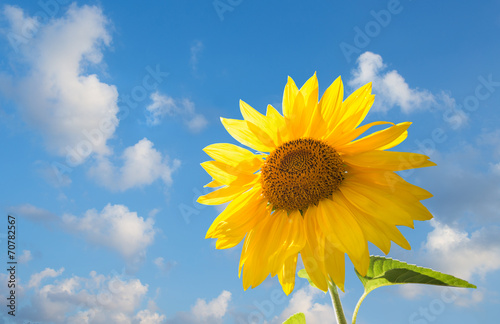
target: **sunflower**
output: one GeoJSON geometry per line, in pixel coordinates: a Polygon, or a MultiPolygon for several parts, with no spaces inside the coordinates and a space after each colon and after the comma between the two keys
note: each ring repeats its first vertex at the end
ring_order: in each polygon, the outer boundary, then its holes
{"type": "Polygon", "coordinates": [[[360,126],[374,101],[370,83],[362,87],[343,100],[343,85],[340,77],[333,82],[318,102],[318,81],[315,73],[299,90],[290,76],[283,92],[283,116],[269,104],[265,116],[241,100],[240,107],[244,120],[221,118],[222,123],[231,136],[255,152],[235,145],[220,143],[207,146],[204,150],[214,160],[200,164],[213,179],[206,187],[219,189],[198,198],[198,202],[209,205],[229,203],[209,228],[206,237],[216,239],[216,249],[232,248],[244,240],[239,266],[239,276],[243,272],[243,288],[256,287],[270,274],[278,277],[284,291],[288,295],[294,288],[297,261],[299,253],[310,279],[320,290],[327,291],[329,282],[344,290],[346,253],[361,276],[366,274],[369,263],[368,240],[387,254],[393,242],[406,249],[410,249],[410,245],[396,226],[403,225],[413,228],[413,220],[428,220],[433,217],[420,201],[433,196],[429,192],[406,181],[394,172],[435,165],[427,156],[414,153],[387,151],[405,140],[410,122],[397,124],[379,121],[360,126]],[[380,125],[386,128],[361,137],[371,127],[380,125]]]}

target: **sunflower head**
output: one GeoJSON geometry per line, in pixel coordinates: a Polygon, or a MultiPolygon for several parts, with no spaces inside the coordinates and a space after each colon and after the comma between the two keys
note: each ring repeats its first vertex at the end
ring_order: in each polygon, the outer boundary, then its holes
{"type": "Polygon", "coordinates": [[[311,205],[317,205],[321,199],[331,197],[341,184],[346,171],[340,155],[330,146],[322,141],[311,138],[300,138],[282,144],[267,157],[261,168],[261,179],[263,190],[263,195],[275,209],[285,209],[290,212],[297,209],[304,211],[311,205]]]}
{"type": "Polygon", "coordinates": [[[398,171],[435,165],[427,156],[414,153],[387,151],[403,141],[407,136],[407,130],[411,123],[374,122],[360,126],[373,103],[370,83],[357,90],[344,100],[341,77],[334,81],[319,100],[316,73],[299,89],[289,76],[283,95],[283,115],[269,104],[265,116],[241,100],[239,104],[244,120],[220,118],[227,131],[238,141],[252,150],[231,144],[212,144],[203,149],[213,160],[201,164],[213,179],[207,186],[218,189],[199,198],[198,202],[210,205],[229,203],[209,228],[206,238],[217,238],[217,249],[231,248],[244,240],[239,266],[240,276],[243,268],[243,289],[257,286],[269,275],[277,275],[286,295],[293,290],[299,253],[305,268],[315,285],[326,292],[329,280],[343,289],[345,273],[345,255],[347,254],[358,272],[365,276],[369,263],[368,240],[388,254],[392,241],[406,249],[411,247],[396,226],[413,226],[413,220],[430,220],[432,216],[420,201],[432,196],[429,192],[407,182],[394,172],[398,171]],[[386,127],[365,136],[365,132],[380,124],[386,127]]]}

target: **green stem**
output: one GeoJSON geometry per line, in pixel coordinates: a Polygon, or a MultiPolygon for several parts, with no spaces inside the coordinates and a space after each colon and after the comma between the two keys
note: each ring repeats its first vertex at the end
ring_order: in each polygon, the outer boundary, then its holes
{"type": "Polygon", "coordinates": [[[337,319],[337,323],[340,324],[347,324],[347,323],[343,310],[338,292],[336,285],[333,283],[329,282],[329,291],[332,299],[333,307],[334,308],[337,319]]]}
{"type": "Polygon", "coordinates": [[[355,324],[356,322],[357,314],[359,310],[361,304],[367,295],[366,291],[361,297],[358,302],[355,308],[352,319],[352,324],[355,324]]]}

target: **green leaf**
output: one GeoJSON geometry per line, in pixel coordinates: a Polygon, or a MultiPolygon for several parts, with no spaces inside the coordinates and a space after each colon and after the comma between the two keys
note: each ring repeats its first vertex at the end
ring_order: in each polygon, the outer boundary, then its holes
{"type": "Polygon", "coordinates": [[[312,281],[309,276],[306,270],[304,269],[302,269],[298,271],[298,276],[301,278],[307,279],[309,283],[312,287],[318,288],[312,281]]]}
{"type": "Polygon", "coordinates": [[[365,291],[356,306],[353,316],[352,324],[355,324],[358,311],[362,302],[368,294],[375,289],[380,287],[399,284],[407,284],[409,283],[434,285],[451,287],[478,288],[474,285],[466,281],[447,274],[442,273],[431,269],[405,263],[405,262],[379,256],[370,256],[370,264],[366,276],[362,276],[356,271],[357,275],[364,287],[365,291]]]}
{"type": "Polygon", "coordinates": [[[302,313],[296,313],[287,319],[283,324],[306,324],[306,322],[305,315],[302,313]]]}
{"type": "Polygon", "coordinates": [[[366,277],[361,276],[356,270],[356,273],[364,286],[366,294],[379,287],[398,284],[405,284],[410,283],[436,285],[453,287],[476,288],[476,286],[456,277],[426,268],[413,265],[400,261],[388,258],[377,256],[370,256],[370,263],[366,277]]]}

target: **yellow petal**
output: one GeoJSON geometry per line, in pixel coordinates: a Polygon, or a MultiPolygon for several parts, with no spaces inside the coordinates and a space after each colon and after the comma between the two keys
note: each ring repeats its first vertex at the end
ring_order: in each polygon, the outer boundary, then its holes
{"type": "Polygon", "coordinates": [[[226,249],[234,247],[239,244],[244,237],[245,236],[239,237],[240,236],[236,237],[226,236],[227,237],[218,238],[216,242],[216,249],[226,249]]]}
{"type": "Polygon", "coordinates": [[[298,254],[294,254],[287,258],[284,263],[281,269],[278,273],[278,278],[281,285],[286,295],[289,295],[293,291],[295,282],[296,272],[296,266],[298,254]]]}
{"type": "Polygon", "coordinates": [[[417,199],[422,200],[427,199],[433,197],[431,193],[424,189],[410,183],[409,183],[400,176],[392,172],[384,172],[384,179],[388,184],[395,192],[400,191],[405,191],[411,194],[417,198],[417,199]]]}
{"type": "Polygon", "coordinates": [[[211,177],[220,183],[224,185],[234,185],[243,186],[249,183],[254,182],[259,175],[251,173],[244,172],[245,170],[241,168],[236,168],[218,161],[208,161],[200,164],[211,177]]]}
{"type": "Polygon", "coordinates": [[[263,115],[259,112],[246,103],[240,99],[240,109],[244,119],[259,127],[263,131],[272,139],[274,145],[276,146],[278,145],[277,132],[275,128],[272,124],[272,120],[263,115]]]}
{"type": "Polygon", "coordinates": [[[406,131],[411,124],[410,122],[404,122],[396,125],[374,133],[360,139],[337,148],[337,150],[345,154],[354,154],[361,153],[374,150],[380,150],[385,147],[389,148],[393,147],[401,142],[405,139],[407,135],[407,131],[406,131]]]}
{"type": "Polygon", "coordinates": [[[269,244],[269,248],[274,251],[270,256],[269,260],[271,269],[271,275],[274,276],[279,272],[283,264],[288,257],[295,255],[302,249],[306,242],[306,238],[304,229],[303,218],[299,211],[295,210],[288,215],[285,211],[280,212],[276,211],[273,215],[273,217],[281,217],[284,224],[281,235],[276,237],[274,241],[269,244]]]}
{"type": "Polygon", "coordinates": [[[344,181],[344,182],[339,189],[348,201],[357,208],[374,217],[393,225],[403,225],[413,228],[413,220],[407,211],[403,210],[394,204],[392,198],[393,195],[385,191],[378,190],[378,189],[358,182],[354,182],[344,181]]]}
{"type": "MultiPolygon", "coordinates": [[[[248,150],[243,148],[236,145],[224,143],[215,143],[217,144],[212,144],[204,148],[203,151],[215,160],[230,165],[234,167],[238,166],[241,162],[252,159],[257,158],[261,158],[261,155],[257,155],[248,150]]],[[[254,172],[254,170],[249,172],[254,172]]]]}
{"type": "Polygon", "coordinates": [[[365,213],[361,212],[346,200],[344,196],[340,192],[336,196],[337,199],[341,200],[344,205],[348,207],[354,217],[360,226],[367,240],[371,242],[381,249],[385,254],[389,253],[391,245],[389,238],[385,234],[383,230],[379,227],[377,221],[372,217],[368,216],[365,213]]]}
{"type": "Polygon", "coordinates": [[[324,261],[324,265],[326,274],[331,278],[337,287],[344,291],[345,274],[345,254],[339,250],[334,247],[327,239],[325,242],[324,261]]]}
{"type": "Polygon", "coordinates": [[[359,127],[355,129],[342,134],[338,132],[334,131],[330,132],[330,133],[323,137],[332,147],[341,147],[345,145],[358,137],[372,127],[379,125],[388,124],[395,125],[390,122],[383,122],[379,121],[377,122],[373,122],[359,127]]]}
{"type": "Polygon", "coordinates": [[[319,225],[325,228],[326,239],[331,242],[333,246],[343,252],[347,253],[357,270],[363,275],[365,275],[369,264],[369,258],[367,242],[363,233],[359,225],[350,211],[342,202],[337,200],[333,201],[329,199],[322,199],[318,205],[318,221],[319,225]]]}
{"type": "Polygon", "coordinates": [[[221,118],[222,123],[230,135],[242,144],[252,148],[258,151],[265,152],[271,152],[274,148],[272,144],[270,147],[269,143],[273,141],[261,130],[256,134],[254,131],[260,130],[258,127],[244,120],[237,120],[231,119],[221,118]],[[249,128],[252,127],[252,130],[249,128]]]}
{"type": "Polygon", "coordinates": [[[307,80],[305,84],[301,87],[300,92],[302,94],[304,101],[304,108],[303,112],[302,117],[303,118],[301,122],[307,124],[311,119],[313,113],[318,105],[318,81],[315,73],[311,78],[307,80]]]}
{"type": "Polygon", "coordinates": [[[306,106],[310,106],[311,108],[318,103],[318,82],[317,77],[315,72],[313,76],[306,81],[299,91],[302,93],[306,106]]]}
{"type": "Polygon", "coordinates": [[[299,92],[295,98],[293,107],[291,112],[289,116],[285,116],[285,121],[290,134],[289,135],[291,140],[297,139],[302,137],[305,133],[307,128],[304,124],[304,120],[305,106],[303,95],[299,92]]]}
{"type": "Polygon", "coordinates": [[[333,129],[335,125],[339,122],[342,113],[343,91],[343,84],[340,76],[327,88],[320,101],[319,105],[321,108],[321,112],[323,119],[327,124],[329,129],[333,129]]]}
{"type": "Polygon", "coordinates": [[[270,261],[270,257],[275,250],[272,249],[275,245],[281,235],[286,224],[286,219],[283,217],[274,217],[274,213],[258,224],[249,234],[245,240],[244,248],[240,260],[240,270],[244,263],[243,274],[243,287],[246,291],[250,286],[255,287],[260,285],[271,272],[270,261]]]}
{"type": "Polygon", "coordinates": [[[278,146],[290,140],[289,131],[286,124],[285,119],[272,105],[268,105],[266,113],[266,117],[268,118],[269,122],[268,126],[270,127],[271,131],[276,133],[276,145],[278,146]]]}
{"type": "Polygon", "coordinates": [[[304,214],[304,224],[307,241],[304,247],[301,251],[301,257],[306,270],[310,278],[317,287],[323,291],[327,291],[328,287],[326,274],[324,264],[324,252],[325,238],[322,229],[317,226],[317,216],[318,210],[317,206],[313,205],[308,207],[308,208],[304,214]]]}
{"type": "Polygon", "coordinates": [[[269,149],[265,152],[270,152],[276,148],[276,145],[271,136],[262,128],[250,122],[246,121],[248,128],[251,132],[255,134],[255,135],[263,145],[264,145],[269,149]]]}
{"type": "Polygon", "coordinates": [[[318,260],[314,255],[314,251],[317,246],[311,246],[311,243],[308,241],[300,253],[305,269],[311,280],[319,289],[325,292],[328,290],[328,285],[325,276],[324,272],[322,270],[322,261],[318,260]]]}
{"type": "Polygon", "coordinates": [[[205,187],[214,188],[218,187],[223,186],[223,184],[215,180],[212,180],[212,181],[204,186],[205,187]]]}
{"type": "Polygon", "coordinates": [[[408,250],[412,249],[409,243],[406,239],[401,233],[397,227],[391,225],[384,222],[378,221],[378,225],[389,239],[397,244],[401,247],[407,250],[408,250]]]}
{"type": "MultiPolygon", "coordinates": [[[[380,234],[382,234],[392,241],[399,245],[403,248],[409,250],[411,249],[410,245],[404,237],[397,228],[396,226],[388,224],[380,219],[384,217],[374,217],[374,215],[370,215],[361,210],[357,208],[352,204],[348,203],[350,208],[356,216],[363,221],[367,220],[366,221],[375,226],[379,228],[380,234]]],[[[338,196],[342,196],[345,201],[346,199],[341,192],[338,196]]],[[[383,252],[387,254],[387,252],[379,246],[383,252]]],[[[384,214],[383,209],[379,214],[384,214]]],[[[382,244],[385,245],[386,243],[382,244]]]]}
{"type": "MultiPolygon", "coordinates": [[[[242,281],[244,290],[247,290],[250,286],[255,287],[264,281],[270,272],[267,265],[267,262],[259,259],[255,257],[255,252],[265,248],[265,240],[263,240],[259,237],[256,237],[256,233],[253,229],[246,237],[240,260],[240,277],[242,273],[242,281]],[[245,269],[242,270],[243,264],[245,269]]],[[[273,220],[268,218],[262,222],[267,224],[273,220]]]]}
{"type": "Polygon", "coordinates": [[[358,89],[354,92],[343,102],[342,106],[342,110],[343,114],[338,127],[344,132],[355,128],[362,122],[370,109],[374,101],[374,95],[371,94],[372,86],[370,82],[364,86],[358,89]]]}
{"type": "Polygon", "coordinates": [[[226,236],[240,236],[243,237],[248,232],[259,222],[266,217],[269,213],[267,209],[267,201],[261,196],[262,190],[259,184],[254,187],[233,200],[215,220],[207,231],[206,238],[214,238],[226,236]]]}
{"type": "Polygon", "coordinates": [[[197,200],[199,203],[207,205],[213,205],[222,204],[232,200],[239,195],[244,192],[251,188],[252,184],[245,186],[226,186],[216,190],[204,196],[200,196],[197,200]]]}
{"type": "Polygon", "coordinates": [[[349,177],[355,181],[363,181],[368,182],[381,188],[392,194],[400,194],[411,195],[417,200],[422,200],[427,199],[434,196],[426,190],[414,185],[407,182],[401,177],[395,173],[391,171],[383,171],[381,172],[359,172],[361,173],[352,172],[349,177]]]}
{"type": "Polygon", "coordinates": [[[295,99],[299,91],[295,83],[291,77],[288,77],[288,80],[284,91],[282,105],[283,112],[283,116],[289,118],[293,118],[293,108],[295,99]]]}
{"type": "Polygon", "coordinates": [[[362,168],[379,170],[398,171],[416,168],[427,167],[437,165],[433,162],[428,160],[430,158],[421,154],[404,152],[382,151],[370,151],[359,154],[346,156],[341,156],[346,164],[359,168],[362,168]]]}

